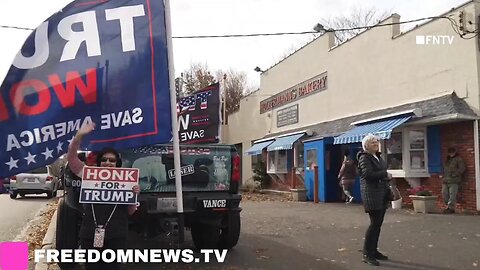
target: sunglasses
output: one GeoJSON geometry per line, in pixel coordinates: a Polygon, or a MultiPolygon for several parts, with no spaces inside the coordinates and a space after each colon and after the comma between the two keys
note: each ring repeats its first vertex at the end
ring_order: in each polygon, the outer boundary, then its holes
{"type": "Polygon", "coordinates": [[[110,158],[102,157],[101,160],[101,162],[107,162],[107,161],[111,163],[116,163],[116,159],[114,158],[110,158]]]}

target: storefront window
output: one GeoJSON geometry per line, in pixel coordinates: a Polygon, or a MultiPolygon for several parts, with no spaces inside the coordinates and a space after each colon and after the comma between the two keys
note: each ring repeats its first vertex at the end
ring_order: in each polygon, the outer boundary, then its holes
{"type": "Polygon", "coordinates": [[[402,146],[402,133],[400,132],[395,132],[397,133],[392,133],[391,138],[387,140],[385,140],[386,154],[387,163],[388,169],[393,170],[400,170],[403,168],[402,163],[403,163],[402,146]]]}
{"type": "Polygon", "coordinates": [[[269,152],[268,153],[268,170],[269,172],[273,172],[276,171],[275,160],[277,152],[278,151],[271,151],[269,152]]]}
{"type": "Polygon", "coordinates": [[[400,131],[397,131],[391,134],[391,138],[384,141],[382,152],[384,153],[388,168],[395,177],[417,177],[426,173],[427,173],[428,164],[427,155],[427,147],[426,130],[423,128],[414,127],[416,128],[405,128],[400,131]]]}
{"type": "Polygon", "coordinates": [[[297,170],[295,171],[300,172],[303,170],[304,162],[304,147],[303,143],[297,143],[295,146],[295,161],[294,166],[295,166],[297,170]]]}
{"type": "Polygon", "coordinates": [[[425,169],[425,132],[422,130],[410,130],[408,134],[409,142],[410,164],[410,168],[413,170],[425,169]]]}
{"type": "Polygon", "coordinates": [[[317,154],[317,150],[315,149],[311,149],[307,150],[307,163],[306,165],[307,169],[313,170],[314,168],[314,166],[318,166],[317,154]]]}
{"type": "Polygon", "coordinates": [[[261,161],[261,159],[262,155],[252,155],[251,158],[251,167],[254,168],[255,168],[256,164],[261,161]]]}
{"type": "Polygon", "coordinates": [[[287,150],[281,150],[277,151],[269,151],[267,155],[268,163],[268,173],[286,173],[287,171],[287,150]]]}
{"type": "Polygon", "coordinates": [[[285,150],[281,150],[277,152],[277,171],[278,171],[282,172],[287,171],[287,151],[285,150]]]}

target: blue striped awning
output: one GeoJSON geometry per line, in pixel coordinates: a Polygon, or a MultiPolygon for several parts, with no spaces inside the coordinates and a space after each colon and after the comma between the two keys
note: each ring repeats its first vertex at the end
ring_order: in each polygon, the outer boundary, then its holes
{"type": "Polygon", "coordinates": [[[303,136],[304,136],[304,133],[299,133],[301,134],[298,134],[282,137],[277,138],[274,142],[267,147],[267,151],[287,150],[292,149],[292,145],[299,139],[303,136]]]}
{"type": "Polygon", "coordinates": [[[341,135],[334,138],[334,144],[344,144],[361,142],[364,137],[369,134],[377,135],[381,139],[389,139],[391,135],[392,130],[397,127],[409,120],[413,116],[401,116],[403,117],[392,118],[385,120],[363,124],[356,127],[352,129],[341,135]]]}
{"type": "Polygon", "coordinates": [[[251,148],[246,151],[247,154],[250,155],[258,155],[262,153],[262,150],[273,142],[273,140],[268,140],[270,141],[265,141],[254,144],[251,148]]]}

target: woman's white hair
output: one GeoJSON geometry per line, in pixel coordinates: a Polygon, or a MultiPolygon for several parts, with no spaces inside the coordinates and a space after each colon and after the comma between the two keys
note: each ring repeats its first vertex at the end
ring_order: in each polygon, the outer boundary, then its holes
{"type": "Polygon", "coordinates": [[[364,151],[367,151],[367,144],[372,141],[379,141],[379,137],[372,134],[369,134],[365,136],[362,140],[362,147],[364,151]]]}

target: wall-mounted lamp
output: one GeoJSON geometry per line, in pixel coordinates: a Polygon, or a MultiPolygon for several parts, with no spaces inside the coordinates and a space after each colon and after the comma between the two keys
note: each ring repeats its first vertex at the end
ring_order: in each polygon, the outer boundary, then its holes
{"type": "Polygon", "coordinates": [[[257,67],[254,68],[254,71],[263,73],[264,72],[261,68],[257,66],[257,67]]]}

